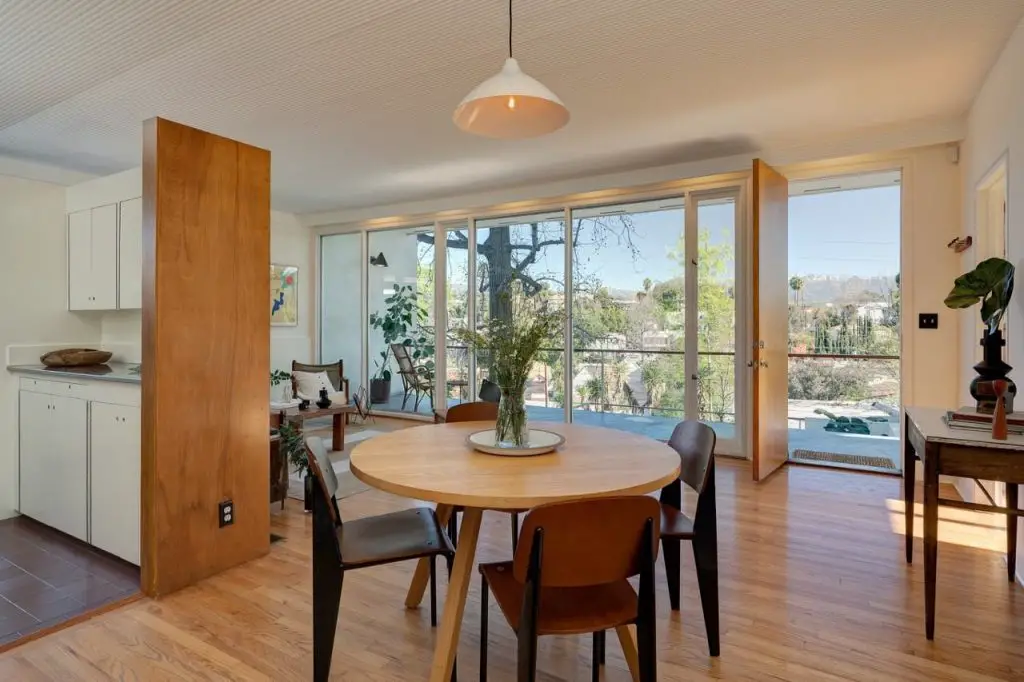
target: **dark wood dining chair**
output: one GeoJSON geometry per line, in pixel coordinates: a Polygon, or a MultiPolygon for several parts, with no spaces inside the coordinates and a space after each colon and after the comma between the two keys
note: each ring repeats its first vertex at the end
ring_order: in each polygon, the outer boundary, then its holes
{"type": "MultiPolygon", "coordinates": [[[[443,423],[453,423],[475,421],[482,421],[497,422],[498,404],[493,402],[477,401],[479,402],[460,403],[449,408],[443,418],[443,423]]],[[[449,519],[448,526],[448,533],[453,542],[457,542],[458,528],[457,514],[463,511],[463,507],[455,507],[449,519]]],[[[519,533],[519,523],[518,512],[511,512],[512,541],[513,551],[515,551],[519,533]]]]}
{"type": "MultiPolygon", "coordinates": [[[[313,506],[313,636],[314,682],[326,682],[329,678],[344,575],[347,571],[425,557],[445,556],[450,563],[454,556],[454,550],[432,509],[420,507],[377,516],[360,518],[343,523],[335,496],[338,482],[323,441],[315,436],[306,439],[307,454],[312,471],[318,483],[313,506]]],[[[431,559],[430,593],[431,625],[436,626],[436,573],[431,559]]]]}
{"type": "Polygon", "coordinates": [[[598,681],[604,654],[605,630],[613,629],[632,644],[627,625],[636,624],[638,669],[640,682],[656,681],[655,565],[660,519],[660,504],[646,495],[582,500],[545,505],[531,510],[524,519],[522,536],[513,560],[479,565],[482,578],[481,609],[480,680],[486,682],[489,594],[493,594],[499,607],[517,637],[517,682],[533,682],[536,678],[537,637],[545,635],[593,634],[593,680],[598,681]],[[639,593],[631,586],[629,579],[639,574],[639,593]]]}
{"type": "Polygon", "coordinates": [[[698,586],[710,653],[714,658],[720,655],[720,646],[716,494],[715,489],[715,456],[716,434],[711,427],[696,421],[684,421],[676,426],[667,444],[680,453],[681,471],[679,478],[661,490],[661,538],[669,591],[671,610],[679,611],[680,605],[680,557],[681,541],[691,541],[696,566],[698,586]],[[697,492],[698,497],[693,519],[682,512],[682,482],[697,492]]]}
{"type": "Polygon", "coordinates": [[[486,378],[482,380],[479,391],[479,399],[486,402],[498,403],[500,401],[501,393],[500,387],[495,383],[486,378]]]}

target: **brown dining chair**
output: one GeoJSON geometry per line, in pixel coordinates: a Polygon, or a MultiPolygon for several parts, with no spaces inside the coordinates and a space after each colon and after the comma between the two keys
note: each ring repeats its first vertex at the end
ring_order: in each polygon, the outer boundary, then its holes
{"type": "Polygon", "coordinates": [[[680,610],[680,550],[683,539],[691,542],[696,566],[698,586],[710,653],[714,658],[720,655],[720,646],[716,496],[715,489],[715,456],[716,434],[712,428],[697,421],[684,421],[676,426],[667,444],[680,453],[681,471],[679,478],[661,490],[661,539],[667,577],[671,610],[680,610]],[[698,496],[693,519],[682,512],[682,483],[695,490],[698,496]]]}
{"type": "MultiPolygon", "coordinates": [[[[449,408],[443,418],[443,423],[452,423],[476,421],[486,421],[493,422],[497,421],[498,403],[480,401],[478,402],[460,403],[449,408]]],[[[449,519],[448,526],[448,532],[453,544],[457,542],[458,521],[457,514],[465,510],[461,507],[455,507],[449,519]]],[[[514,552],[516,547],[519,533],[519,523],[518,512],[511,512],[512,542],[514,552]]]]}
{"type": "Polygon", "coordinates": [[[421,507],[376,516],[360,518],[343,523],[335,496],[338,485],[337,478],[322,439],[310,436],[306,441],[307,455],[311,469],[318,483],[313,506],[313,636],[314,682],[326,682],[329,678],[344,575],[347,571],[425,557],[431,557],[430,593],[431,625],[436,626],[436,578],[433,557],[440,555],[451,561],[455,552],[432,509],[421,507]]]}
{"type": "Polygon", "coordinates": [[[392,352],[399,366],[398,373],[402,380],[404,393],[403,398],[402,409],[404,411],[410,392],[415,392],[413,412],[418,411],[421,400],[424,395],[428,396],[431,408],[433,411],[433,379],[422,367],[415,364],[407,346],[400,343],[393,343],[391,346],[392,352]]]}
{"type": "Polygon", "coordinates": [[[631,638],[627,626],[636,623],[639,681],[656,681],[655,565],[659,528],[660,504],[647,495],[582,500],[545,505],[531,510],[524,519],[522,536],[512,561],[479,565],[482,578],[481,605],[480,681],[486,682],[489,592],[517,636],[517,682],[533,682],[536,678],[537,637],[544,635],[593,634],[593,680],[599,680],[606,630],[615,629],[620,639],[631,638]],[[629,579],[639,574],[639,593],[631,586],[629,579]]]}

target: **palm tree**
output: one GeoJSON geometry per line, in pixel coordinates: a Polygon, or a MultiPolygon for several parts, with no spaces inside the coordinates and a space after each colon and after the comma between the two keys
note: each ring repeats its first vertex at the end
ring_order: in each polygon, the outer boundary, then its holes
{"type": "Polygon", "coordinates": [[[792,276],[789,280],[789,287],[794,293],[794,303],[799,305],[801,300],[801,293],[804,287],[804,281],[802,277],[796,276],[792,276]]]}

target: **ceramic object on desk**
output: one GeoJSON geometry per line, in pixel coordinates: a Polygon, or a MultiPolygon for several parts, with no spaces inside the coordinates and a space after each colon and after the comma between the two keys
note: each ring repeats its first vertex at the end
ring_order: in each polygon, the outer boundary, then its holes
{"type": "Polygon", "coordinates": [[[319,408],[325,409],[331,406],[332,402],[329,397],[328,392],[326,388],[322,388],[319,393],[320,398],[316,403],[319,408]]]}
{"type": "Polygon", "coordinates": [[[996,402],[994,410],[992,426],[992,438],[996,440],[1007,440],[1007,421],[1006,398],[1008,387],[1008,382],[1004,380],[993,380],[992,387],[996,397],[996,402]]]}
{"type": "Polygon", "coordinates": [[[311,403],[309,399],[301,399],[298,408],[301,411],[308,411],[311,403]]]}

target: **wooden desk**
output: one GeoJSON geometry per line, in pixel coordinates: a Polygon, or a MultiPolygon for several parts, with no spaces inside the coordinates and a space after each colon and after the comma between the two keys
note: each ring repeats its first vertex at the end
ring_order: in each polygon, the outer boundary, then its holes
{"type": "Polygon", "coordinates": [[[904,471],[905,533],[906,561],[911,564],[913,558],[915,474],[917,458],[924,463],[924,520],[926,635],[929,640],[934,639],[936,598],[938,507],[945,506],[1007,515],[1007,565],[1009,582],[1014,583],[1016,552],[1018,505],[1018,484],[1024,483],[1024,436],[1011,436],[1005,441],[993,440],[988,432],[965,429],[950,429],[943,420],[946,409],[907,407],[905,411],[904,471]],[[958,500],[947,500],[938,498],[940,474],[1006,483],[1006,507],[997,506],[990,498],[990,504],[969,503],[958,500]]]}
{"type": "MultiPolygon", "coordinates": [[[[444,524],[454,506],[463,506],[465,510],[440,627],[438,631],[430,679],[434,682],[449,682],[455,657],[467,592],[474,569],[474,560],[483,509],[520,510],[551,502],[628,494],[643,494],[658,490],[677,479],[680,468],[680,456],[665,444],[646,437],[604,428],[545,422],[530,425],[563,434],[567,441],[556,453],[523,458],[486,455],[475,451],[466,444],[468,434],[494,426],[494,422],[462,422],[450,424],[429,425],[392,432],[358,443],[350,458],[350,469],[361,481],[392,494],[439,503],[436,511],[444,524]]],[[[422,598],[429,576],[428,560],[420,561],[406,600],[407,607],[416,607],[422,598]]],[[[633,633],[625,626],[616,630],[634,672],[636,646],[633,633]]]]}
{"type": "Polygon", "coordinates": [[[281,411],[282,418],[289,422],[298,424],[301,431],[305,421],[322,417],[333,416],[332,450],[339,451],[344,450],[344,438],[345,426],[348,415],[355,413],[356,409],[352,404],[335,402],[327,408],[319,408],[312,404],[309,410],[300,410],[296,407],[281,411]]]}

